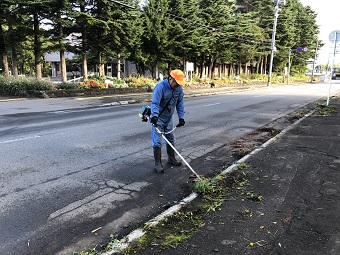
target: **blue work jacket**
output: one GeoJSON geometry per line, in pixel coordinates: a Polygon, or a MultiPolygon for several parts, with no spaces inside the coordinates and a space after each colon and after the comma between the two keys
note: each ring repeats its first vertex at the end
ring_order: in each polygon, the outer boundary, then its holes
{"type": "Polygon", "coordinates": [[[184,118],[184,94],[182,86],[179,86],[173,91],[169,83],[168,79],[164,79],[155,86],[151,106],[151,117],[156,116],[165,123],[170,120],[174,112],[175,108],[176,108],[179,120],[184,118]],[[170,101],[168,105],[165,110],[164,108],[170,99],[170,101]],[[158,115],[161,113],[161,116],[158,115]]]}

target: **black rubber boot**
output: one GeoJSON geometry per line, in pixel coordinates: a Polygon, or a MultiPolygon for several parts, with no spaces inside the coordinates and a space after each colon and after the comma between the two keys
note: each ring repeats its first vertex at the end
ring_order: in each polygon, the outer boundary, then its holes
{"type": "Polygon", "coordinates": [[[155,167],[154,168],[156,172],[160,173],[164,173],[164,169],[162,165],[161,158],[161,147],[153,147],[155,163],[155,167]]]}
{"type": "Polygon", "coordinates": [[[174,149],[168,144],[166,145],[167,149],[168,159],[168,163],[173,165],[176,166],[181,166],[182,164],[181,162],[176,160],[175,155],[174,149]]]}

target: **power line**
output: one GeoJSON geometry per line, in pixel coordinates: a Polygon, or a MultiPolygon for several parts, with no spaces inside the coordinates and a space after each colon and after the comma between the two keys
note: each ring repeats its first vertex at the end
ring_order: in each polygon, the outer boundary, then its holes
{"type": "Polygon", "coordinates": [[[111,1],[118,4],[123,6],[126,7],[133,9],[137,9],[135,7],[128,5],[118,1],[114,0],[109,0],[111,1]]]}

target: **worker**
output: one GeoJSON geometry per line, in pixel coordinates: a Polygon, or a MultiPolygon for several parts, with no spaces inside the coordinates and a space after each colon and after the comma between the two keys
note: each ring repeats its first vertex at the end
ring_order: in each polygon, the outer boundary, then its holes
{"type": "MultiPolygon", "coordinates": [[[[151,111],[150,120],[153,125],[152,128],[152,145],[154,154],[155,164],[154,168],[156,172],[163,173],[164,171],[161,158],[162,136],[155,129],[156,126],[160,132],[170,132],[173,128],[173,116],[176,107],[176,109],[179,120],[177,127],[185,126],[184,115],[184,101],[183,103],[184,94],[182,86],[185,84],[184,73],[180,70],[176,69],[171,71],[169,77],[156,84],[153,95],[151,106],[151,111]]],[[[168,156],[168,163],[179,167],[182,163],[176,160],[173,148],[165,142],[168,156]]],[[[175,137],[173,132],[168,134],[164,134],[167,140],[174,146],[175,141],[175,137]]]]}

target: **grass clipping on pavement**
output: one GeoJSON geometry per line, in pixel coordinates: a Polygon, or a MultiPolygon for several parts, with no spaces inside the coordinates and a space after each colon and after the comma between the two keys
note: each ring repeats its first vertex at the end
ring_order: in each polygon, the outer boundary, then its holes
{"type": "MultiPolygon", "coordinates": [[[[121,253],[126,255],[143,253],[141,252],[146,249],[150,250],[151,249],[155,252],[168,249],[175,248],[187,239],[191,237],[205,225],[204,217],[209,214],[219,210],[224,201],[228,199],[230,190],[236,188],[244,187],[247,183],[248,173],[237,171],[229,174],[220,174],[213,179],[203,177],[193,183],[193,191],[199,194],[199,198],[196,201],[189,204],[184,207],[178,212],[171,216],[170,216],[155,226],[145,226],[146,234],[135,244],[130,246],[121,253]]],[[[239,167],[238,170],[248,167],[244,165],[239,167]]]]}

